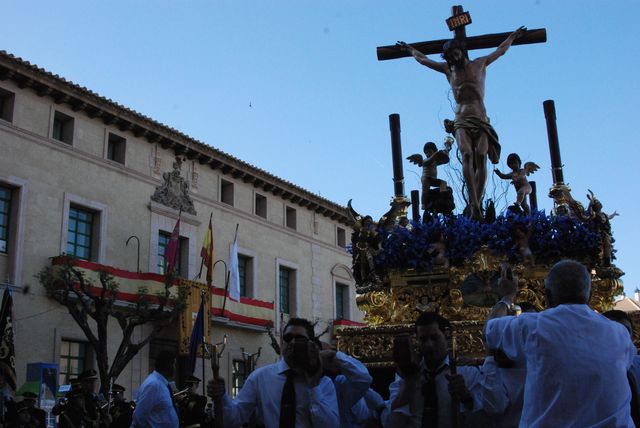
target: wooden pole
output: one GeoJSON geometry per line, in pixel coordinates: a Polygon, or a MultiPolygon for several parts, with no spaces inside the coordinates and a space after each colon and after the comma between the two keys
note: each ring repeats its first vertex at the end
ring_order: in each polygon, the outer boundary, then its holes
{"type": "MultiPolygon", "coordinates": [[[[452,396],[451,399],[451,418],[452,416],[451,425],[452,428],[460,428],[460,403],[459,399],[452,396]]],[[[450,331],[451,337],[451,344],[449,360],[450,373],[452,377],[453,376],[457,375],[456,350],[456,342],[455,337],[452,330],[450,331]]]]}
{"type": "MultiPolygon", "coordinates": [[[[214,410],[215,415],[214,422],[214,428],[224,428],[224,424],[222,402],[222,397],[213,400],[214,410]]],[[[211,364],[213,375],[214,380],[220,380],[219,371],[219,358],[217,345],[212,345],[211,364]]]]}
{"type": "Polygon", "coordinates": [[[206,397],[206,384],[205,380],[206,376],[205,367],[206,340],[206,336],[205,334],[207,330],[207,325],[208,321],[206,315],[204,311],[209,311],[209,305],[205,301],[207,293],[205,291],[201,291],[201,296],[203,308],[203,324],[202,353],[202,386],[203,396],[206,397]]]}

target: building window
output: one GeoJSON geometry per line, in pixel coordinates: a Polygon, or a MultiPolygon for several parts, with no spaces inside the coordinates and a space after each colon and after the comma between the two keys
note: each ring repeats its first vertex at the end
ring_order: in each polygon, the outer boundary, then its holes
{"type": "Polygon", "coordinates": [[[260,217],[267,218],[267,198],[264,196],[256,193],[255,196],[255,214],[260,217]]]}
{"type": "Polygon", "coordinates": [[[336,319],[348,319],[348,306],[349,308],[348,299],[348,286],[340,283],[336,283],[335,295],[336,297],[336,319]]]}
{"type": "Polygon", "coordinates": [[[108,134],[107,151],[107,159],[123,164],[125,163],[126,143],[126,139],[114,134],[110,133],[108,134]]]}
{"type": "Polygon", "coordinates": [[[91,260],[92,254],[92,240],[94,224],[94,213],[76,206],[71,206],[69,210],[68,227],[66,254],[85,260],[91,260]]]}
{"type": "Polygon", "coordinates": [[[238,254],[239,283],[240,281],[240,295],[244,297],[251,297],[253,290],[253,258],[248,256],[238,254]]]}
{"type": "Polygon", "coordinates": [[[0,253],[8,253],[9,228],[10,220],[11,198],[11,189],[0,185],[0,253]]]}
{"type": "Polygon", "coordinates": [[[233,206],[234,202],[234,184],[231,182],[225,180],[221,180],[221,196],[220,200],[224,203],[233,206]]]}
{"type": "Polygon", "coordinates": [[[296,230],[296,209],[288,206],[286,208],[285,218],[286,222],[286,227],[296,230]]]}
{"type": "Polygon", "coordinates": [[[15,98],[15,94],[4,89],[0,88],[0,119],[4,120],[8,122],[12,122],[13,118],[14,102],[15,98]]]}
{"type": "Polygon", "coordinates": [[[62,340],[60,349],[59,370],[59,385],[65,385],[69,383],[69,379],[76,377],[85,370],[87,350],[87,344],[83,342],[62,340]]]}
{"type": "Polygon", "coordinates": [[[279,269],[279,284],[280,306],[280,312],[287,314],[291,314],[291,292],[293,277],[293,270],[281,266],[279,269]]]}
{"type": "Polygon", "coordinates": [[[337,245],[342,248],[346,247],[346,230],[340,227],[337,227],[337,245]]]}
{"type": "MultiPolygon", "coordinates": [[[[167,272],[167,262],[166,253],[171,237],[171,233],[163,231],[160,231],[158,237],[158,273],[165,275],[167,272]]],[[[179,246],[177,256],[175,271],[176,276],[181,277],[187,277],[186,268],[186,264],[185,262],[188,257],[188,239],[181,236],[179,239],[179,246]]]]}
{"type": "Polygon", "coordinates": [[[241,360],[233,360],[232,386],[232,398],[235,398],[243,386],[245,382],[247,375],[247,370],[245,361],[241,360]]]}
{"type": "Polygon", "coordinates": [[[52,138],[66,143],[71,145],[73,141],[74,119],[70,116],[69,116],[55,110],[52,134],[52,138]]]}

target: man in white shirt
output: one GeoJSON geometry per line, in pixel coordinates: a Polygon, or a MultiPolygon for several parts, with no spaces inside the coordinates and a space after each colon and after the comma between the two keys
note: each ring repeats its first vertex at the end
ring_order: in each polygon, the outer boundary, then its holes
{"type": "Polygon", "coordinates": [[[259,368],[250,374],[236,398],[232,400],[226,395],[223,379],[208,381],[208,394],[214,399],[223,398],[223,419],[225,428],[237,428],[248,422],[252,414],[256,414],[257,422],[264,424],[266,428],[328,428],[339,427],[340,422],[335,388],[330,378],[323,376],[318,347],[313,330],[313,325],[307,320],[299,318],[291,318],[283,330],[281,349],[283,358],[276,363],[259,368]]]}
{"type": "Polygon", "coordinates": [[[132,428],[179,428],[179,420],[173,399],[173,393],[169,384],[174,375],[175,369],[175,355],[169,351],[160,351],[155,361],[155,369],[145,380],[140,387],[137,393],[136,407],[133,413],[132,424],[132,428]]]}
{"type": "Polygon", "coordinates": [[[328,344],[323,342],[320,354],[324,375],[332,379],[336,390],[336,397],[338,402],[340,415],[340,428],[350,428],[359,427],[366,419],[368,415],[359,415],[360,407],[354,408],[358,402],[364,398],[371,384],[372,379],[366,367],[358,360],[334,349],[328,344]]]}
{"type": "Polygon", "coordinates": [[[553,265],[545,281],[545,290],[550,309],[539,313],[526,313],[519,316],[507,316],[488,320],[486,328],[486,345],[491,350],[501,350],[510,359],[517,363],[525,363],[527,369],[522,416],[519,427],[541,428],[546,427],[580,428],[589,427],[633,427],[629,409],[631,396],[626,373],[637,353],[624,327],[610,321],[588,307],[591,290],[591,277],[589,271],[580,263],[568,259],[553,265]]]}
{"type": "Polygon", "coordinates": [[[445,333],[449,326],[449,321],[435,313],[425,311],[416,321],[416,335],[420,350],[418,358],[419,364],[406,362],[406,355],[402,357],[403,350],[394,342],[394,357],[399,368],[395,380],[390,386],[390,406],[383,416],[383,425],[390,428],[419,427],[447,428],[451,426],[453,414],[452,397],[460,402],[460,406],[454,411],[463,413],[479,409],[481,374],[477,367],[463,366],[457,368],[457,375],[451,375],[448,354],[449,348],[445,333]]]}

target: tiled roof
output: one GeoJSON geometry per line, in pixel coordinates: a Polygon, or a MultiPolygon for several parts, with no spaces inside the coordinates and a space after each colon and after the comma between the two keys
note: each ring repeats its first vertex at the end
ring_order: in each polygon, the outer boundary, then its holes
{"type": "Polygon", "coordinates": [[[640,311],[640,303],[628,297],[624,297],[624,298],[616,302],[615,301],[614,309],[621,310],[625,312],[629,312],[640,311]]]}
{"type": "Polygon", "coordinates": [[[159,143],[164,148],[171,148],[178,154],[207,165],[214,169],[220,169],[223,173],[252,184],[285,199],[345,224],[350,224],[346,208],[292,183],[189,136],[174,128],[168,126],[75,83],[0,49],[0,80],[13,80],[21,88],[31,88],[40,96],[49,96],[57,103],[69,104],[74,111],[84,111],[89,117],[102,119],[105,124],[117,126],[121,131],[130,131],[137,137],[145,138],[151,143],[159,143]]]}

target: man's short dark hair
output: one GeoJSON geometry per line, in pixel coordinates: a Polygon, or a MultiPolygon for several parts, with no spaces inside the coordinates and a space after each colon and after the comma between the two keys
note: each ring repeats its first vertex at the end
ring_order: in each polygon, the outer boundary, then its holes
{"type": "Polygon", "coordinates": [[[156,357],[155,362],[155,369],[160,372],[164,372],[172,370],[172,365],[174,364],[176,357],[174,353],[168,350],[161,350],[156,357]]]}
{"type": "Polygon", "coordinates": [[[576,261],[567,259],[559,262],[552,266],[544,282],[545,288],[549,290],[554,300],[554,304],[588,304],[591,290],[591,275],[588,269],[582,264],[576,261]]]}
{"type": "Polygon", "coordinates": [[[420,315],[415,322],[415,327],[422,326],[429,326],[427,325],[437,324],[439,328],[443,333],[450,328],[450,322],[445,318],[435,312],[431,312],[427,311],[420,314],[420,315]]]}
{"type": "Polygon", "coordinates": [[[610,310],[603,313],[601,314],[605,317],[613,321],[615,321],[621,323],[626,320],[631,326],[633,330],[633,322],[630,316],[626,312],[619,310],[617,310],[613,309],[615,310],[610,310]]]}
{"type": "Polygon", "coordinates": [[[283,330],[283,334],[289,326],[299,326],[304,327],[307,331],[308,338],[312,340],[315,340],[314,326],[311,322],[306,319],[302,318],[290,318],[283,330]]]}

